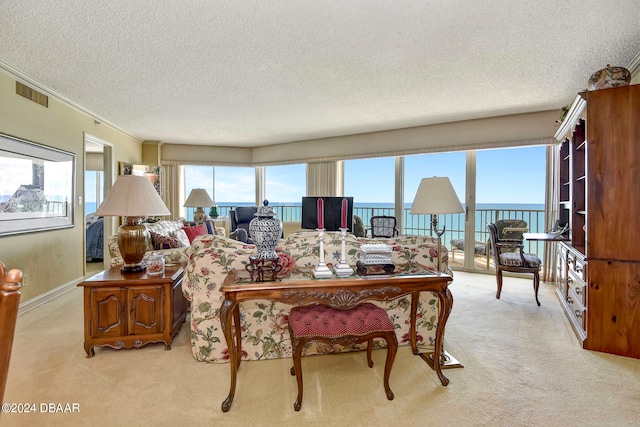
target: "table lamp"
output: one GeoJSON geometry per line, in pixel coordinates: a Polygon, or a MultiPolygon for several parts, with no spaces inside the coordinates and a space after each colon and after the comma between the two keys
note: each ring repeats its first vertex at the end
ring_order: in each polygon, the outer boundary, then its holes
{"type": "Polygon", "coordinates": [[[192,189],[188,197],[183,206],[186,207],[196,207],[193,217],[194,222],[203,222],[208,218],[203,208],[204,207],[210,207],[215,206],[215,204],[205,189],[200,188],[192,189]]]}
{"type": "Polygon", "coordinates": [[[431,226],[438,236],[438,259],[437,261],[438,273],[441,269],[441,259],[440,255],[441,245],[441,237],[445,231],[445,227],[440,231],[438,231],[438,214],[462,213],[464,210],[456,194],[450,181],[447,177],[434,177],[430,178],[422,178],[410,211],[411,214],[431,214],[431,226]]]}
{"type": "Polygon", "coordinates": [[[119,249],[124,261],[121,271],[125,273],[142,272],[147,268],[141,263],[147,249],[149,234],[145,226],[141,223],[142,219],[148,216],[165,215],[171,214],[151,182],[147,177],[134,175],[120,175],[96,212],[96,216],[119,216],[126,217],[125,223],[119,227],[117,236],[119,249]]]}

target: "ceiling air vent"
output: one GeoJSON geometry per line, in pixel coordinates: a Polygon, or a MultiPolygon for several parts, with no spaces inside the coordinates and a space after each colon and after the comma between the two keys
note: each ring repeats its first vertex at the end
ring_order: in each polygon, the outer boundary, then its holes
{"type": "Polygon", "coordinates": [[[45,95],[19,82],[16,82],[16,94],[17,94],[26,98],[43,106],[48,108],[48,96],[45,95]]]}

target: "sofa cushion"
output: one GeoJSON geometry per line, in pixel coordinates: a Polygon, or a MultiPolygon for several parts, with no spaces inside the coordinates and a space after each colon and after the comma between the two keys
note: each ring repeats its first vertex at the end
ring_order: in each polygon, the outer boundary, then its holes
{"type": "Polygon", "coordinates": [[[157,233],[153,231],[149,231],[151,238],[153,249],[156,250],[185,247],[185,245],[178,239],[174,237],[170,237],[157,233]]]}
{"type": "MultiPolygon", "coordinates": [[[[183,246],[189,246],[191,242],[183,230],[183,222],[181,218],[176,220],[162,220],[155,223],[144,223],[145,226],[149,232],[153,231],[153,232],[169,237],[177,238],[181,242],[183,246]]],[[[149,249],[150,250],[154,249],[151,246],[149,249]]]]}
{"type": "Polygon", "coordinates": [[[188,227],[184,227],[183,229],[186,234],[188,238],[190,243],[192,243],[195,238],[196,237],[202,235],[209,234],[213,234],[211,233],[207,233],[207,228],[203,225],[196,225],[194,226],[188,227]]]}

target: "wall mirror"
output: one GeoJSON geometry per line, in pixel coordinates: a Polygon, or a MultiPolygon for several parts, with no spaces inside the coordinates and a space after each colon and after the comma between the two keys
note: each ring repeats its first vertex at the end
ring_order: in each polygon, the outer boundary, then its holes
{"type": "Polygon", "coordinates": [[[71,227],[74,225],[73,218],[74,178],[75,158],[74,154],[6,135],[0,133],[0,235],[5,235],[71,227]]]}

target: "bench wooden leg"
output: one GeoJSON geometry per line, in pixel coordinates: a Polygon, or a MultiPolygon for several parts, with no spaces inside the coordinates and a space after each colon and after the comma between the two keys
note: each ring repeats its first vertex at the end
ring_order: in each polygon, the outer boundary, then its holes
{"type": "Polygon", "coordinates": [[[304,344],[303,340],[298,340],[293,346],[293,361],[294,365],[291,370],[291,374],[295,376],[297,381],[298,391],[297,397],[294,403],[294,410],[299,411],[301,407],[303,391],[303,382],[301,364],[301,355],[304,344]]]}
{"type": "Polygon", "coordinates": [[[368,340],[367,345],[367,357],[368,365],[371,369],[373,367],[372,354],[373,340],[372,338],[368,340]]]}
{"type": "Polygon", "coordinates": [[[385,390],[388,400],[394,400],[394,395],[389,385],[389,380],[390,374],[397,351],[398,344],[395,332],[391,332],[384,337],[387,343],[387,353],[385,365],[384,378],[384,386],[385,390]]]}

